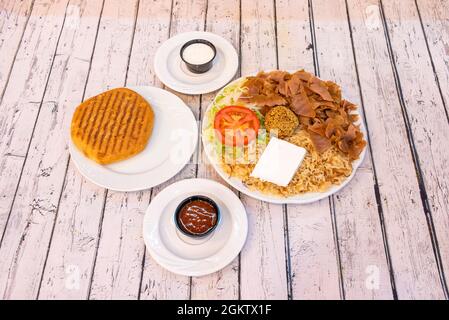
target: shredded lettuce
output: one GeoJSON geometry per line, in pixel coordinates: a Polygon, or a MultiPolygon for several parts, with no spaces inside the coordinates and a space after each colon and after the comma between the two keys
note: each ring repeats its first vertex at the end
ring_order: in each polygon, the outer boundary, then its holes
{"type": "MultiPolygon", "coordinates": [[[[242,92],[241,86],[245,80],[245,78],[226,87],[217,95],[208,111],[207,124],[206,122],[204,133],[206,136],[206,140],[211,144],[213,151],[217,152],[217,154],[226,154],[233,155],[238,158],[244,155],[244,147],[231,147],[223,145],[220,140],[216,137],[214,129],[214,119],[219,110],[226,106],[235,104],[238,97],[242,92]]],[[[258,110],[251,108],[256,113],[261,125],[261,129],[265,128],[264,123],[264,117],[258,110]]],[[[257,136],[257,143],[265,142],[267,138],[266,134],[263,132],[257,136]]]]}

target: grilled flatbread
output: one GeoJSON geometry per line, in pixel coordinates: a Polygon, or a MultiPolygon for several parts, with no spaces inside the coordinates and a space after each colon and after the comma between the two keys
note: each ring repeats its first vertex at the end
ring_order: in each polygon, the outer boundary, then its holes
{"type": "Polygon", "coordinates": [[[141,96],[137,93],[129,89],[123,88],[117,88],[100,94],[85,101],[76,108],[71,125],[71,136],[74,143],[86,156],[100,164],[108,164],[127,159],[141,152],[146,146],[151,135],[154,123],[154,113],[149,103],[141,96]]]}

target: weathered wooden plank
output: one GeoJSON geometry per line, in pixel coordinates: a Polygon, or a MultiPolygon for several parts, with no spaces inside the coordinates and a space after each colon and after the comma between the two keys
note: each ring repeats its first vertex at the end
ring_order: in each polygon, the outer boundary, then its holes
{"type": "MultiPolygon", "coordinates": [[[[2,144],[2,177],[10,177],[1,183],[0,212],[9,213],[33,127],[30,122],[38,119],[4,240],[10,249],[0,248],[0,266],[6,267],[0,278],[10,281],[3,297],[34,297],[38,284],[31,277],[42,264],[41,258],[31,261],[31,251],[39,247],[38,252],[45,251],[51,233],[52,225],[68,158],[62,133],[70,118],[70,110],[80,102],[91,56],[86,48],[93,44],[93,35],[99,16],[94,13],[87,19],[89,10],[98,10],[99,2],[84,6],[78,26],[76,9],[68,7],[67,16],[77,27],[72,31],[65,24],[54,62],[51,61],[58,37],[42,32],[39,40],[38,29],[50,30],[57,20],[62,27],[63,14],[52,16],[47,26],[42,22],[30,20],[17,56],[21,65],[19,78],[15,65],[11,70],[11,81],[6,88],[7,108],[19,100],[17,108],[25,106],[32,114],[21,114],[19,119],[3,115],[2,133],[8,132],[11,124],[17,129],[11,143],[2,144]],[[25,85],[24,65],[33,70],[30,88],[25,85]],[[31,45],[24,49],[26,42],[38,40],[49,47],[31,45]],[[52,62],[53,67],[42,104],[42,98],[52,62]],[[24,234],[24,244],[14,245],[11,238],[18,240],[24,234]],[[32,60],[33,52],[39,52],[39,59],[32,60]]],[[[372,6],[378,3],[366,1],[357,8],[352,5],[358,0],[348,0],[363,97],[367,111],[381,198],[399,298],[443,298],[429,239],[409,150],[387,50],[380,23],[378,30],[372,6]],[[390,120],[390,125],[383,125],[382,119],[390,120]]],[[[43,280],[40,297],[87,297],[99,230],[103,226],[92,287],[92,297],[136,297],[135,276],[140,272],[143,247],[138,226],[150,192],[128,194],[110,193],[105,201],[103,190],[81,179],[71,163],[61,200],[63,208],[59,211],[47,266],[43,280]],[[101,270],[110,263],[112,268],[105,273],[117,278],[112,282],[101,270]],[[104,222],[100,215],[106,200],[104,222]],[[124,236],[121,241],[115,232],[121,230],[124,236]],[[128,274],[133,280],[125,284],[128,274]]],[[[413,6],[398,8],[384,0],[385,9],[398,73],[417,151],[441,249],[441,233],[446,237],[447,188],[434,185],[438,180],[425,180],[435,172],[444,172],[438,178],[445,178],[446,172],[439,169],[444,150],[432,155],[435,140],[441,144],[441,126],[434,132],[424,131],[423,124],[435,121],[418,113],[423,107],[441,108],[435,88],[422,94],[414,90],[426,90],[434,81],[429,75],[429,59],[413,6]],[[423,81],[412,89],[409,74],[418,68],[423,81]],[[423,153],[427,147],[430,151],[432,162],[423,153]],[[404,51],[415,64],[406,63],[404,51]],[[424,97],[422,105],[413,103],[424,97]],[[433,144],[425,145],[429,136],[433,144]],[[425,165],[434,170],[426,173],[425,165]],[[424,74],[417,63],[423,63],[424,74]],[[434,197],[429,190],[436,190],[434,197]],[[443,223],[436,223],[443,216],[443,223]]],[[[380,287],[378,291],[364,291],[362,279],[369,280],[370,271],[362,266],[377,266],[381,255],[371,241],[378,241],[379,231],[374,214],[377,209],[372,201],[372,191],[365,182],[373,179],[369,157],[352,183],[334,199],[344,287],[347,298],[366,298],[388,297],[388,291],[381,284],[389,276],[383,273],[384,265],[380,264],[380,287]]],[[[289,239],[292,254],[293,298],[338,296],[338,286],[336,273],[325,274],[326,269],[335,270],[336,259],[327,201],[312,206],[288,208],[289,239]],[[308,229],[321,228],[321,232],[308,229]]],[[[274,247],[284,252],[277,234],[282,235],[282,219],[273,223],[276,235],[275,244],[262,242],[268,219],[283,211],[275,206],[259,206],[257,201],[248,198],[252,241],[242,254],[246,270],[243,274],[242,297],[281,297],[272,292],[283,292],[274,276],[276,268],[285,274],[285,261],[282,267],[251,265],[258,257],[254,252],[271,255],[274,247]],[[254,260],[244,257],[248,251],[254,260]],[[271,213],[262,211],[274,207],[271,213]],[[254,221],[265,221],[256,226],[254,221]]],[[[345,93],[358,103],[351,58],[347,56],[347,39],[340,36],[329,39],[327,31],[342,21],[335,19],[341,8],[339,3],[321,17],[315,12],[317,47],[322,76],[336,80],[351,90],[345,93]],[[332,24],[323,26],[319,20],[329,12],[333,13],[332,24]]],[[[288,20],[281,9],[291,7],[291,16],[298,16],[297,3],[276,1],[280,68],[290,69],[305,65],[300,60],[312,53],[305,50],[310,30],[294,33],[284,38],[282,25],[308,26],[308,17],[295,21],[288,20]]],[[[144,262],[145,272],[141,295],[150,298],[185,298],[189,296],[189,278],[175,276],[163,270],[147,257],[144,262]]],[[[436,8],[417,0],[422,16],[443,97],[447,101],[447,65],[444,41],[444,18],[434,27],[425,17],[445,15],[445,2],[436,8]]],[[[192,280],[191,297],[234,297],[237,293],[234,280],[235,271],[225,269],[223,278],[218,273],[209,277],[192,280]]],[[[151,70],[153,49],[138,50],[132,53],[128,84],[157,83],[151,70]],[[132,73],[134,59],[144,64],[146,72],[132,73]]],[[[250,51],[246,47],[246,65],[250,71],[257,71],[264,63],[274,69],[273,55],[265,55],[266,49],[250,51]]],[[[124,70],[121,66],[106,72],[111,76],[97,87],[89,80],[88,89],[93,93],[106,89],[110,78],[113,86],[123,85],[124,70]]],[[[180,13],[172,29],[175,33],[179,25],[201,29],[201,23],[183,20],[180,13]]],[[[155,25],[155,21],[146,23],[140,42],[155,46],[154,38],[143,35],[155,25]]],[[[176,179],[195,176],[196,166],[190,163],[176,179]]],[[[200,103],[197,97],[182,96],[198,114],[200,103]]],[[[200,168],[197,174],[213,177],[211,167],[200,168]]],[[[56,9],[38,3],[32,12],[56,9]]],[[[95,58],[97,71],[107,67],[99,61],[106,53],[95,58]]],[[[244,45],[255,40],[257,32],[246,36],[244,45]]],[[[192,4],[175,4],[191,8],[178,11],[192,14],[192,4]]],[[[142,1],[140,7],[147,5],[152,8],[159,4],[142,1]]],[[[270,5],[259,4],[263,16],[270,5]]],[[[243,24],[254,26],[258,22],[243,19],[243,24]]],[[[442,262],[446,264],[446,249],[442,249],[442,262]]],[[[244,17],[257,16],[250,11],[243,12],[244,17]]],[[[119,37],[129,45],[131,36],[119,37]]],[[[206,105],[211,97],[205,96],[201,102],[206,105]]],[[[99,41],[108,32],[100,30],[99,41]]],[[[336,34],[347,34],[343,26],[336,34]]],[[[271,35],[269,31],[261,37],[266,40],[271,35]]],[[[15,40],[20,29],[20,24],[14,32],[15,40]]],[[[314,8],[324,1],[314,0],[314,8]]],[[[268,30],[261,19],[261,30],[268,30]]],[[[105,53],[108,46],[100,44],[105,53]]],[[[202,6],[201,15],[207,10],[202,6]]],[[[435,123],[443,124],[443,118],[435,123]]]]}
{"type": "MultiPolygon", "coordinates": [[[[68,130],[74,108],[81,102],[89,71],[90,63],[96,37],[96,32],[100,17],[102,2],[72,1],[67,10],[66,24],[61,37],[61,43],[58,48],[52,73],[44,100],[44,105],[37,121],[35,134],[32,141],[32,147],[25,167],[25,171],[35,172],[44,171],[46,175],[41,175],[30,181],[22,179],[21,184],[35,184],[36,186],[31,196],[44,199],[50,203],[57,209],[59,198],[61,194],[69,156],[67,149],[68,130]]],[[[56,271],[54,265],[54,256],[50,255],[50,262],[47,266],[42,277],[43,281],[39,293],[39,298],[44,299],[58,298],[59,292],[53,279],[53,275],[56,271]]],[[[83,225],[69,224],[63,225],[64,219],[58,219],[56,223],[56,230],[65,229],[59,234],[67,237],[76,233],[83,229],[83,225]]],[[[65,280],[76,280],[79,270],[76,265],[67,263],[67,267],[63,265],[59,271],[66,276],[65,280]]],[[[69,212],[64,212],[60,217],[68,214],[73,221],[80,216],[75,207],[71,207],[69,212]]],[[[53,236],[52,248],[59,245],[64,245],[64,241],[53,236]]],[[[77,285],[68,281],[62,281],[61,285],[74,289],[77,285]]],[[[82,246],[88,246],[93,238],[85,237],[82,246]]],[[[74,236],[67,240],[72,241],[74,236]]],[[[83,274],[84,279],[88,274],[83,274]]]]}
{"type": "Polygon", "coordinates": [[[401,92],[413,137],[414,146],[416,150],[428,201],[430,206],[428,214],[431,214],[438,242],[433,245],[438,247],[444,270],[449,270],[449,170],[447,163],[449,156],[449,151],[447,139],[449,135],[449,125],[444,104],[436,81],[421,24],[414,0],[396,1],[386,1],[383,6],[396,67],[402,91],[401,92]]]}
{"type": "MultiPolygon", "coordinates": [[[[202,299],[230,299],[234,300],[239,298],[239,255],[227,266],[221,270],[209,275],[201,277],[196,277],[192,278],[191,289],[191,299],[201,300],[202,299]]],[[[200,161],[198,171],[198,178],[212,179],[221,183],[232,189],[217,173],[208,160],[203,148],[201,148],[200,155],[200,161]]],[[[207,103],[213,100],[213,96],[207,95],[211,98],[206,100],[203,95],[202,104],[202,108],[206,109],[207,103]]],[[[234,189],[233,191],[237,193],[234,189]]]]}
{"type": "MultiPolygon", "coordinates": [[[[223,269],[213,274],[207,276],[192,278],[191,289],[191,299],[239,299],[239,282],[238,278],[239,270],[239,259],[237,256],[233,262],[223,269]]],[[[209,0],[208,5],[206,27],[206,31],[212,32],[221,36],[230,41],[237,50],[239,50],[240,36],[240,26],[239,22],[240,18],[239,1],[237,0],[225,1],[209,0]]],[[[208,161],[203,148],[200,144],[199,149],[200,153],[197,177],[211,179],[223,182],[208,161]]],[[[208,106],[214,99],[216,92],[202,96],[201,105],[201,115],[204,115],[208,106]]]]}
{"type": "MultiPolygon", "coordinates": [[[[94,185],[84,179],[77,170],[72,162],[70,161],[58,210],[58,214],[52,242],[49,253],[44,277],[42,283],[41,298],[57,297],[61,299],[82,299],[88,297],[101,227],[105,198],[105,190],[94,185]]],[[[85,93],[85,99],[106,90],[124,85],[126,74],[137,5],[137,1],[125,3],[121,1],[106,1],[103,8],[85,93]]]]}
{"type": "MultiPolygon", "coordinates": [[[[0,59],[0,108],[2,108],[1,103],[15,58],[19,48],[32,8],[33,0],[17,2],[15,1],[2,2],[0,5],[0,55],[3,59],[0,59]]],[[[2,179],[0,186],[0,194],[3,200],[0,200],[0,232],[3,232],[9,213],[11,207],[11,203],[9,199],[13,198],[16,190],[17,182],[17,178],[22,166],[23,162],[22,156],[16,156],[9,154],[8,156],[4,155],[5,158],[0,162],[0,171],[3,177],[10,177],[2,179]]]]}
{"type": "MultiPolygon", "coordinates": [[[[2,103],[2,112],[0,116],[0,130],[1,134],[0,151],[1,170],[12,174],[3,179],[10,181],[5,184],[15,190],[20,176],[24,158],[19,157],[26,155],[31,135],[46,87],[46,83],[49,75],[59,38],[63,25],[67,2],[61,1],[50,5],[42,4],[35,4],[11,73],[11,77],[8,83],[2,103]],[[8,159],[12,155],[20,156],[12,161],[8,159]]],[[[40,199],[20,199],[29,196],[22,190],[17,190],[17,200],[12,207],[15,196],[14,192],[8,191],[7,196],[0,198],[3,203],[0,207],[7,209],[1,215],[10,215],[9,221],[4,225],[5,229],[0,249],[0,296],[4,298],[35,298],[39,286],[40,274],[45,258],[45,254],[49,239],[51,231],[46,222],[54,217],[55,211],[53,207],[49,207],[40,199]]],[[[29,172],[24,172],[23,176],[29,179],[29,172]]]]}
{"type": "Polygon", "coordinates": [[[432,58],[436,74],[440,85],[441,93],[445,102],[446,112],[449,112],[449,2],[444,0],[427,1],[425,0],[417,0],[416,2],[420,15],[430,53],[432,58]]]}
{"type": "Polygon", "coordinates": [[[136,299],[139,293],[142,268],[142,262],[144,251],[144,246],[142,236],[142,220],[150,198],[150,192],[137,192],[129,193],[109,192],[107,196],[100,240],[91,287],[90,299],[136,299]]]}
{"type": "MultiPolygon", "coordinates": [[[[186,276],[177,275],[168,271],[157,264],[146,251],[145,253],[141,287],[140,299],[147,300],[182,299],[182,300],[190,298],[190,288],[191,278],[186,276]]],[[[180,180],[194,178],[196,173],[196,164],[195,160],[196,155],[194,154],[189,164],[186,165],[177,175],[166,182],[158,186],[153,188],[151,198],[153,198],[163,189],[173,183],[180,180]]],[[[199,104],[195,105],[190,105],[194,111],[194,109],[199,110],[199,104]]]]}
{"type": "Polygon", "coordinates": [[[393,74],[384,32],[379,12],[378,2],[374,0],[348,0],[348,8],[351,21],[357,65],[365,108],[365,112],[370,132],[372,152],[379,186],[379,190],[394,274],[398,297],[403,299],[412,298],[438,299],[444,297],[422,206],[413,160],[407,140],[407,134],[393,74]]]}
{"type": "MultiPolygon", "coordinates": [[[[339,272],[331,219],[329,202],[327,199],[318,203],[306,205],[288,205],[287,209],[289,250],[290,257],[292,299],[336,299],[340,298],[339,285],[339,272]]],[[[276,1],[277,33],[277,39],[279,68],[287,70],[295,70],[303,68],[314,73],[314,62],[313,47],[310,26],[309,9],[308,0],[290,1],[276,1]]]]}
{"type": "MultiPolygon", "coordinates": [[[[241,254],[240,288],[242,299],[286,299],[288,296],[284,234],[283,206],[265,203],[253,199],[247,196],[242,195],[242,200],[247,210],[249,226],[247,242],[241,254]]],[[[243,76],[263,69],[267,70],[276,69],[276,43],[274,5],[273,1],[252,1],[242,0],[241,5],[242,28],[241,35],[241,72],[243,76]]]]}
{"type": "MultiPolygon", "coordinates": [[[[23,158],[26,154],[37,113],[44,93],[46,81],[49,74],[59,35],[62,27],[67,1],[60,1],[49,6],[41,3],[36,3],[29,18],[26,30],[23,35],[20,48],[16,55],[15,62],[11,70],[8,83],[5,89],[1,103],[0,126],[0,172],[7,172],[0,185],[0,232],[3,232],[9,215],[23,163],[23,158]]],[[[5,50],[9,47],[7,43],[5,50]]]]}
{"type": "MultiPolygon", "coordinates": [[[[370,155],[368,153],[363,164],[353,181],[341,192],[333,197],[342,275],[345,298],[350,299],[389,299],[393,298],[389,271],[374,189],[375,183],[370,155]]],[[[313,2],[313,9],[318,62],[321,78],[334,81],[342,86],[344,98],[357,104],[361,107],[361,102],[354,61],[345,1],[341,0],[332,1],[317,0],[313,2]]]]}
{"type": "Polygon", "coordinates": [[[292,299],[340,299],[339,271],[336,254],[336,251],[328,198],[311,205],[288,205],[288,229],[292,278],[292,299]]]}
{"type": "MultiPolygon", "coordinates": [[[[145,250],[142,235],[143,216],[150,200],[151,190],[141,192],[125,193],[109,191],[106,203],[102,227],[102,234],[99,245],[92,284],[90,297],[97,299],[119,299],[138,298],[140,293],[140,284],[143,267],[142,263],[145,250]]],[[[139,6],[126,85],[130,86],[139,85],[160,85],[153,71],[153,59],[158,46],[167,39],[171,13],[171,2],[141,1],[139,6]]],[[[152,270],[153,276],[160,267],[156,266],[152,270]]],[[[167,279],[162,278],[157,280],[162,282],[167,279]]],[[[170,282],[166,282],[165,286],[171,286],[170,282]]]]}
{"type": "MultiPolygon", "coordinates": [[[[82,100],[89,70],[91,56],[94,46],[102,6],[102,2],[72,1],[67,9],[66,22],[61,38],[43,105],[36,124],[36,130],[32,141],[30,150],[24,171],[36,175],[33,180],[22,179],[19,190],[26,189],[30,199],[42,199],[57,210],[61,194],[69,156],[66,145],[68,137],[68,130],[74,109],[82,100]]],[[[50,268],[45,269],[42,278],[46,280],[40,288],[39,298],[57,298],[57,291],[50,291],[53,289],[50,274],[54,271],[50,268]]],[[[67,236],[79,230],[78,226],[67,225],[71,228],[64,229],[63,235],[67,236]]],[[[76,272],[73,265],[61,271],[65,273],[76,272]]],[[[52,246],[59,245],[59,242],[52,242],[52,246]]],[[[71,214],[77,212],[71,208],[71,214]]],[[[58,227],[62,224],[58,220],[58,227]]]]}
{"type": "Polygon", "coordinates": [[[0,101],[7,83],[12,66],[28,21],[32,8],[33,0],[28,0],[26,1],[14,1],[2,2],[0,5],[0,55],[3,59],[0,59],[0,101]]]}
{"type": "Polygon", "coordinates": [[[345,298],[350,300],[369,299],[390,299],[394,297],[389,267],[387,263],[386,253],[378,213],[377,205],[372,185],[366,183],[374,178],[372,170],[361,167],[351,183],[351,185],[344,189],[334,197],[334,204],[336,215],[339,247],[345,298]]]}
{"type": "Polygon", "coordinates": [[[92,273],[93,264],[101,225],[100,214],[96,213],[102,211],[103,202],[99,200],[104,196],[104,190],[99,188],[82,178],[72,162],[70,162],[66,176],[51,244],[49,250],[47,261],[39,295],[39,299],[87,299],[92,273]]]}
{"type": "MultiPolygon", "coordinates": [[[[141,299],[188,299],[190,296],[190,288],[191,278],[173,274],[157,265],[147,253],[145,257],[143,274],[142,276],[141,299]]],[[[194,1],[173,2],[172,15],[169,33],[173,36],[179,33],[190,31],[200,31],[204,30],[207,6],[207,0],[196,0],[194,1]]],[[[197,172],[198,150],[192,155],[192,160],[183,169],[180,173],[162,185],[153,188],[152,198],[164,188],[176,181],[195,177],[197,172]]],[[[196,118],[199,119],[201,102],[199,96],[191,96],[178,93],[171,91],[182,99],[192,110],[196,118]]]]}
{"type": "Polygon", "coordinates": [[[8,153],[25,156],[27,150],[30,134],[34,125],[35,115],[42,99],[56,47],[63,23],[67,2],[63,1],[49,5],[41,3],[35,4],[22,40],[22,44],[16,58],[2,102],[2,114],[0,119],[2,138],[0,142],[1,155],[8,153]]]}

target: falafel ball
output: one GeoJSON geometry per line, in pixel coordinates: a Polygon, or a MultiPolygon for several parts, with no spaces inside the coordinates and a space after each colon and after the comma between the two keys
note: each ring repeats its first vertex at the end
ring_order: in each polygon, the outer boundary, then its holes
{"type": "Polygon", "coordinates": [[[278,138],[286,138],[292,136],[294,132],[299,126],[299,122],[298,118],[294,112],[287,107],[283,106],[276,106],[271,109],[265,116],[265,125],[267,132],[277,131],[278,138]]]}

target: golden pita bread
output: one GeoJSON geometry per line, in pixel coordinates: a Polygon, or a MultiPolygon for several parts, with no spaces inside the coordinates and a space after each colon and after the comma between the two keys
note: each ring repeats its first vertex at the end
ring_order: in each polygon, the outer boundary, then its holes
{"type": "Polygon", "coordinates": [[[104,92],[85,101],[77,107],[73,116],[71,126],[71,136],[74,143],[86,156],[100,164],[108,164],[127,159],[141,152],[146,146],[151,135],[154,123],[154,113],[149,103],[141,96],[137,93],[129,89],[123,88],[118,88],[104,92]]]}

